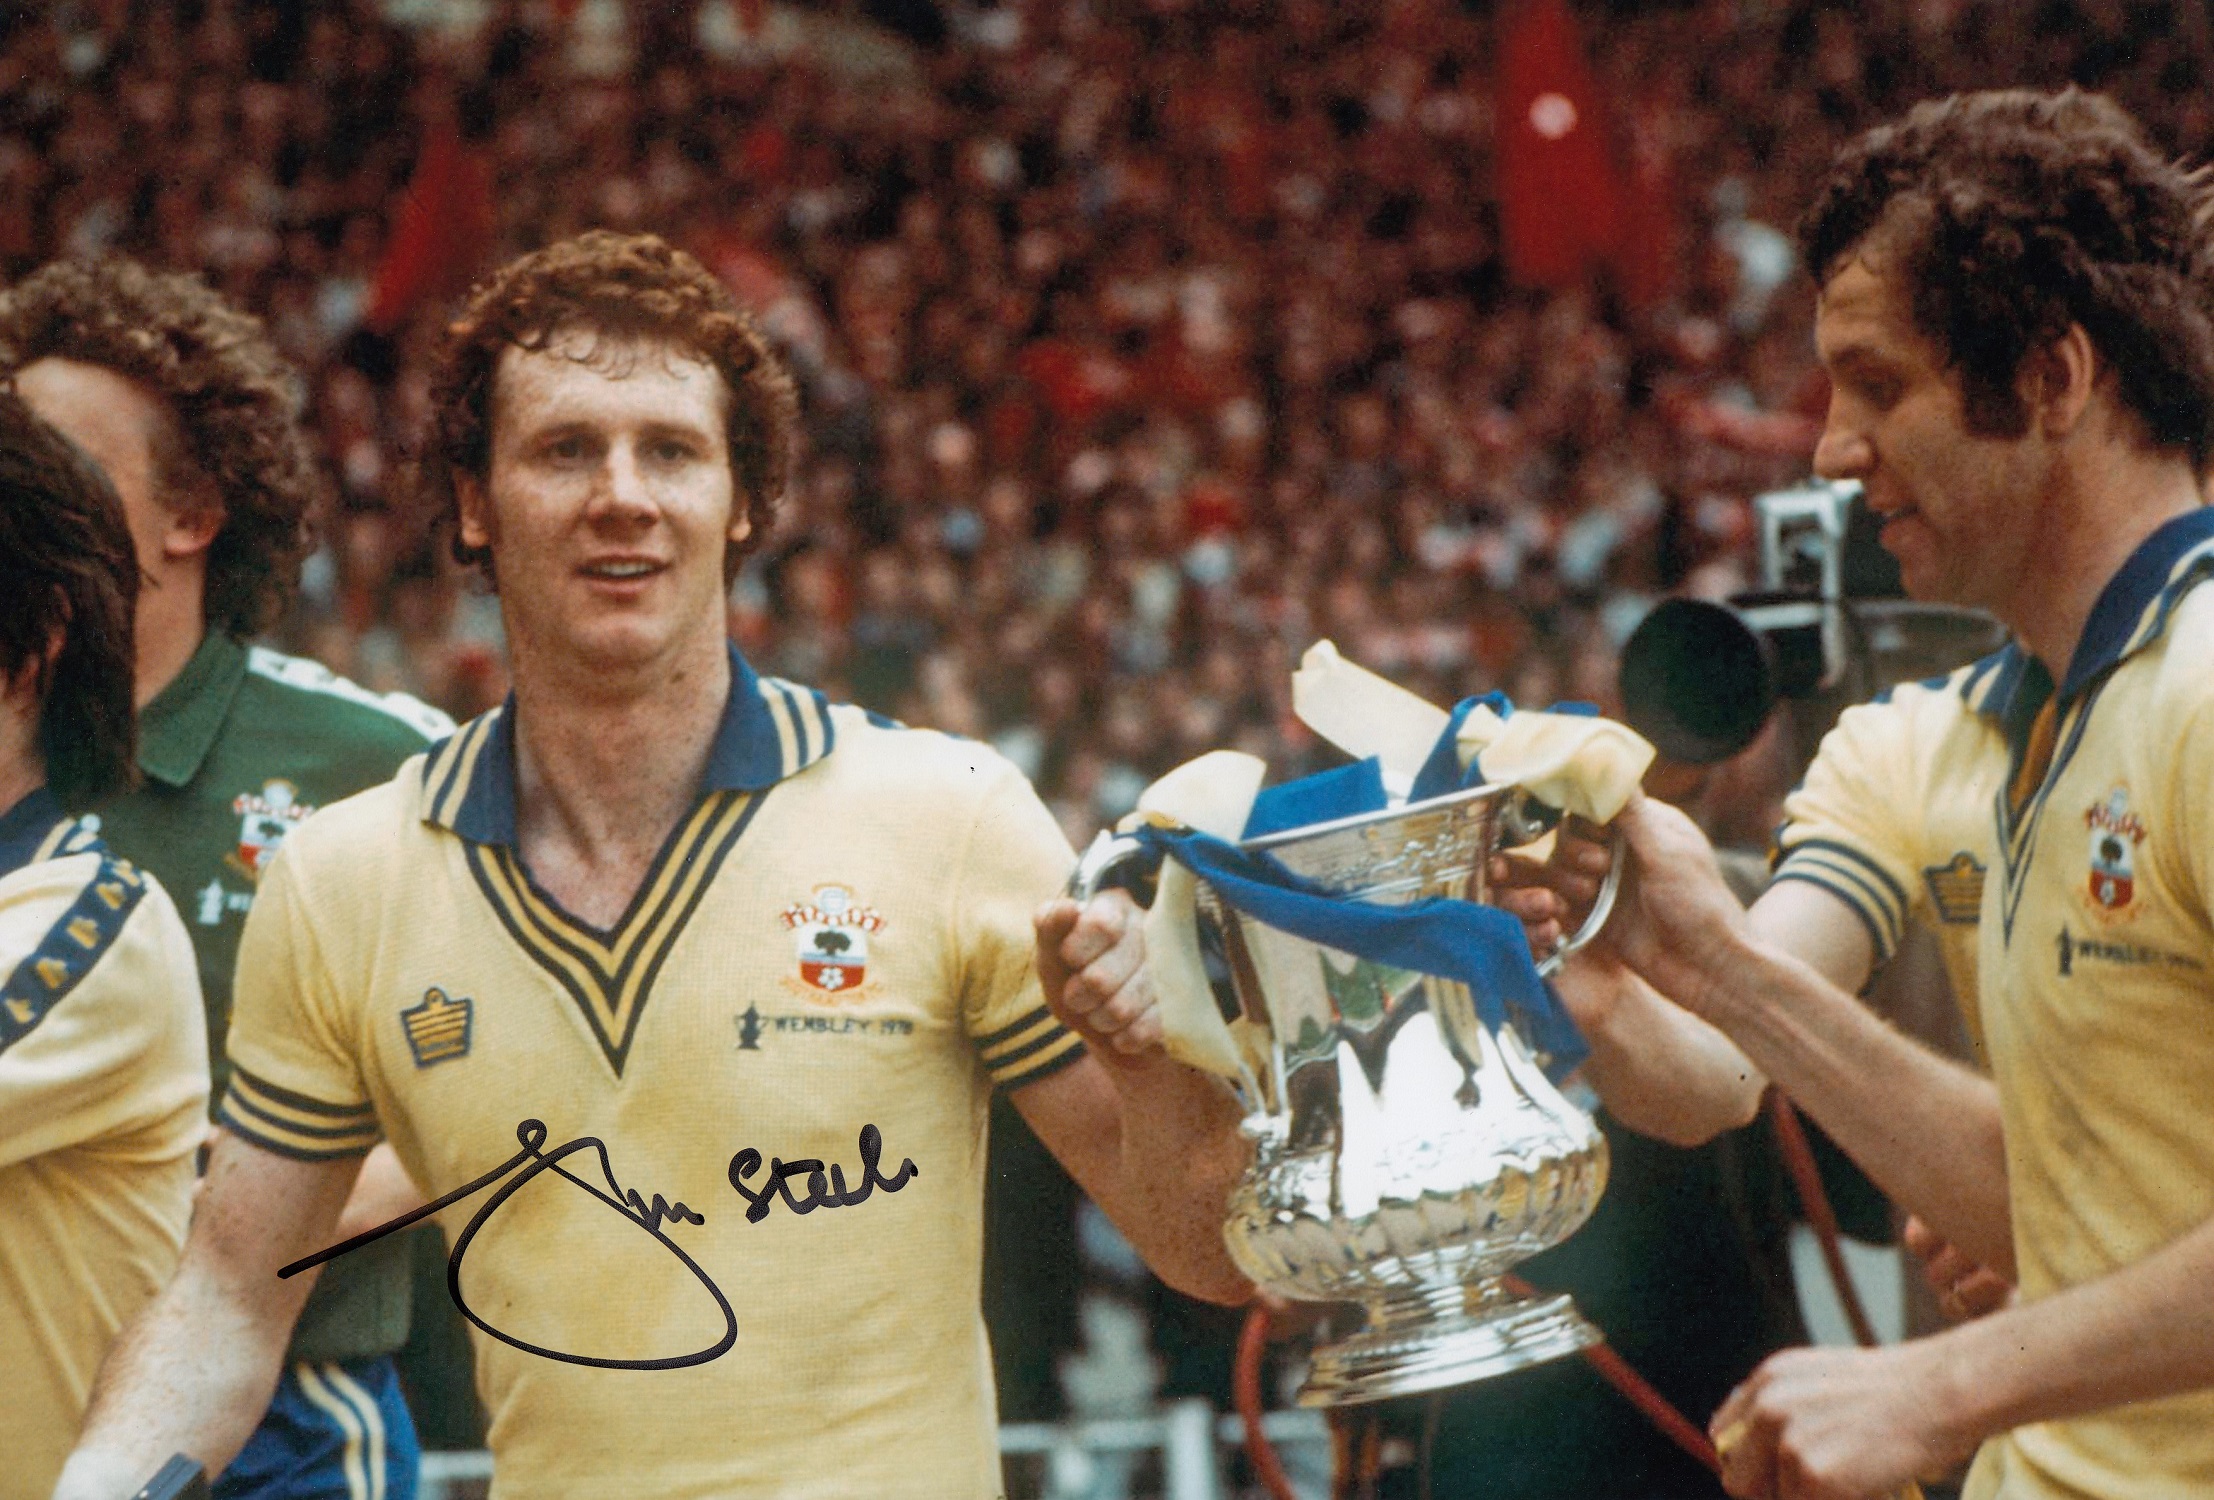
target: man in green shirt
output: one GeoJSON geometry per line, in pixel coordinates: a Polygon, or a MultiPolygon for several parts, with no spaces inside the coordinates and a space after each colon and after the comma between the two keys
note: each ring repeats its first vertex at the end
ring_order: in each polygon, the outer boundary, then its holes
{"type": "MultiPolygon", "coordinates": [[[[237,942],[262,868],[293,826],[315,809],[388,779],[402,760],[453,730],[447,717],[402,694],[375,695],[313,663],[248,643],[282,610],[306,545],[306,516],[323,483],[300,420],[300,381],[253,320],[190,276],[155,274],[124,260],[48,265],[0,298],[0,364],[25,402],[104,467],[124,502],[143,579],[136,610],[140,788],[96,809],[104,840],[155,875],[174,898],[195,943],[220,1098],[237,942]]],[[[409,1332],[408,1245],[394,1238],[327,1268],[298,1321],[274,1403],[252,1440],[216,1485],[223,1500],[365,1500],[414,1494],[418,1443],[390,1358],[409,1332]]],[[[364,1164],[353,1207],[369,1225],[413,1205],[413,1189],[383,1146],[364,1164]]]]}

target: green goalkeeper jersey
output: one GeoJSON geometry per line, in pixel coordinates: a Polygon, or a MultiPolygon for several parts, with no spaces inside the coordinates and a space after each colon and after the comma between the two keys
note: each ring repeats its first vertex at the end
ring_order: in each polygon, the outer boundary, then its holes
{"type": "MultiPolygon", "coordinates": [[[[193,940],[205,1003],[215,1099],[221,1099],[230,1069],[227,1044],[237,943],[262,870],[290,831],[316,809],[388,780],[401,761],[453,731],[447,716],[403,694],[374,694],[316,664],[211,632],[182,672],[141,712],[138,790],[97,808],[98,829],[110,848],[152,873],[171,895],[193,940]]],[[[395,1236],[326,1267],[297,1325],[290,1359],[356,1359],[390,1352],[404,1343],[410,1321],[407,1242],[395,1236]]]]}

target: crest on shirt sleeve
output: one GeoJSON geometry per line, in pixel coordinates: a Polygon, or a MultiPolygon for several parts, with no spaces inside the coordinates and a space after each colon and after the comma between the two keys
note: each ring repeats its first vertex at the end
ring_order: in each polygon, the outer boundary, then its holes
{"type": "Polygon", "coordinates": [[[2135,877],[2137,852],[2147,833],[2143,821],[2131,807],[2127,788],[2118,784],[2084,813],[2088,840],[2089,872],[2085,895],[2092,914],[2113,921],[2133,916],[2138,893],[2135,877]]]}
{"type": "Polygon", "coordinates": [[[789,905],[779,918],[794,935],[797,960],[797,986],[813,1000],[847,1001],[860,998],[867,979],[870,940],[886,923],[877,911],[859,902],[848,888],[834,884],[817,887],[806,900],[789,905]]]}
{"type": "Polygon", "coordinates": [[[241,793],[231,806],[241,820],[237,846],[230,859],[242,871],[256,880],[291,830],[316,809],[300,799],[296,785],[277,778],[266,782],[258,792],[241,793]]]}

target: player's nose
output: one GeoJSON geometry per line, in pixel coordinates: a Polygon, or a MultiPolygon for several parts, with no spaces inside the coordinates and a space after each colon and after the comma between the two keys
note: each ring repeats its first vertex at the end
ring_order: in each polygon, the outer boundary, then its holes
{"type": "Polygon", "coordinates": [[[626,441],[612,445],[599,483],[594,487],[593,508],[596,513],[610,517],[648,517],[656,511],[657,505],[652,486],[634,446],[626,441]]]}
{"type": "Polygon", "coordinates": [[[1837,406],[1833,401],[1814,453],[1813,466],[1818,477],[1828,480],[1865,478],[1873,464],[1874,450],[1865,433],[1855,425],[1841,419],[1837,406]]]}

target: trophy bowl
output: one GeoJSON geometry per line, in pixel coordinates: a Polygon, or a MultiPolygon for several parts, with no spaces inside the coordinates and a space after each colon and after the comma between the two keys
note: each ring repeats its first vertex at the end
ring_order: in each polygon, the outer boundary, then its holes
{"type": "MultiPolygon", "coordinates": [[[[1219,957],[1229,993],[1218,996],[1247,1071],[1237,1086],[1256,1156],[1231,1196],[1224,1236],[1233,1259],[1259,1287],[1290,1300],[1361,1303],[1367,1314],[1362,1330],[1316,1347],[1300,1405],[1340,1406],[1414,1394],[1510,1372],[1581,1349],[1600,1339],[1565,1295],[1519,1296],[1502,1279],[1514,1265],[1566,1238],[1590,1216],[1606,1184],[1607,1144],[1590,1116],[1558,1091],[1514,1024],[1487,1026],[1467,983],[1360,959],[1265,925],[1234,909],[1202,877],[1196,903],[1202,948],[1219,957]]],[[[1399,905],[1435,895],[1485,903],[1491,855],[1532,841],[1556,816],[1514,787],[1485,786],[1245,841],[1239,848],[1268,855],[1336,900],[1399,905]]],[[[1096,889],[1108,870],[1132,856],[1138,841],[1104,836],[1080,864],[1075,889],[1096,889]]],[[[1617,878],[1611,872],[1591,915],[1538,969],[1546,974],[1605,921],[1617,878]]]]}

